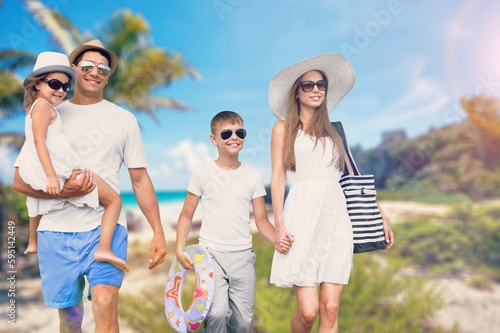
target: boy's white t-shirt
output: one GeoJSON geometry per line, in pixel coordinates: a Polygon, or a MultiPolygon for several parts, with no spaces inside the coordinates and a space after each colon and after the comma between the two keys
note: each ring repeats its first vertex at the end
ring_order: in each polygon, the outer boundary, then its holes
{"type": "Polygon", "coordinates": [[[260,173],[255,169],[243,163],[236,170],[224,170],[213,161],[196,169],[192,175],[187,190],[200,198],[200,205],[202,220],[199,238],[200,245],[220,251],[242,251],[252,247],[252,237],[250,227],[250,212],[253,199],[267,195],[264,187],[260,173]]]}
{"type": "MultiPolygon", "coordinates": [[[[63,131],[70,139],[73,147],[80,156],[86,168],[97,174],[102,178],[118,193],[120,188],[119,170],[123,162],[127,168],[146,168],[148,165],[137,121],[134,115],[130,112],[106,100],[90,105],[79,105],[66,101],[57,107],[63,123],[63,131]]],[[[67,232],[73,232],[90,231],[100,225],[104,209],[101,205],[96,209],[85,207],[79,208],[66,202],[64,209],[52,211],[42,217],[38,230],[45,230],[67,232]]],[[[126,219],[122,210],[118,223],[126,227],[126,219]]]]}

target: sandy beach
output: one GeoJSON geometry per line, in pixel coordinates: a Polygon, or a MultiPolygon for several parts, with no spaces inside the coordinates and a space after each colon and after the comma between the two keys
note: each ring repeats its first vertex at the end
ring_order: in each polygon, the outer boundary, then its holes
{"type": "MultiPolygon", "coordinates": [[[[490,290],[477,290],[466,285],[463,281],[456,279],[446,279],[439,282],[446,292],[443,297],[446,306],[429,319],[445,328],[451,328],[455,323],[459,323],[461,328],[460,333],[492,332],[492,327],[500,327],[500,321],[496,315],[500,306],[500,286],[495,286],[490,290]]],[[[58,318],[57,311],[53,309],[47,309],[43,304],[40,286],[40,279],[24,279],[18,278],[16,282],[16,295],[15,322],[9,322],[8,300],[3,291],[0,300],[1,313],[0,332],[19,333],[31,333],[35,332],[46,333],[58,332],[58,318]]],[[[129,222],[129,256],[131,271],[127,273],[122,287],[121,294],[133,294],[138,292],[149,284],[158,283],[164,283],[174,254],[172,245],[168,247],[169,253],[164,264],[153,272],[147,269],[147,255],[132,259],[132,252],[136,253],[137,248],[147,248],[152,235],[150,228],[138,208],[127,208],[129,222]]],[[[433,206],[414,203],[398,202],[382,202],[382,206],[391,223],[395,223],[412,216],[438,216],[447,213],[447,206],[433,206]]],[[[182,203],[161,205],[161,214],[167,241],[175,241],[175,229],[177,218],[182,208],[182,203]]],[[[84,300],[85,313],[83,325],[83,333],[93,332],[94,325],[90,301],[84,300]]],[[[122,333],[136,333],[122,319],[120,329],[122,333]]],[[[200,220],[197,212],[193,224],[194,230],[200,220]]],[[[2,280],[2,290],[5,290],[5,282],[2,280]]],[[[272,211],[268,212],[272,222],[272,211]]],[[[167,320],[164,325],[168,326],[167,320]]]]}

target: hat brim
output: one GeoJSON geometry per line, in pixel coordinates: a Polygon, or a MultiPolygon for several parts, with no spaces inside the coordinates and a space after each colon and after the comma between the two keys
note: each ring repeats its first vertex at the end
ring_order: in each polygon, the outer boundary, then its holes
{"type": "Polygon", "coordinates": [[[318,70],[324,73],[328,81],[328,85],[326,97],[326,105],[329,112],[336,106],[353,87],[355,80],[355,74],[352,65],[347,59],[340,55],[336,54],[323,54],[301,61],[282,70],[272,78],[268,92],[268,99],[271,110],[277,118],[282,120],[286,119],[289,107],[288,103],[289,99],[289,95],[295,81],[301,76],[307,72],[313,70],[318,70]]]}
{"type": "Polygon", "coordinates": [[[66,74],[70,77],[70,81],[74,81],[76,74],[75,70],[72,68],[68,66],[60,65],[49,65],[51,66],[46,66],[38,69],[34,71],[26,77],[23,83],[23,87],[26,88],[29,79],[34,78],[40,77],[47,74],[57,72],[61,72],[66,74]]]}
{"type": "Polygon", "coordinates": [[[110,66],[111,70],[111,74],[114,72],[117,66],[117,59],[118,61],[116,54],[110,50],[103,47],[98,46],[89,44],[85,44],[78,47],[74,50],[73,50],[69,56],[69,60],[70,64],[76,64],[74,63],[77,57],[81,54],[89,50],[100,50],[104,52],[109,55],[111,64],[110,66]]]}

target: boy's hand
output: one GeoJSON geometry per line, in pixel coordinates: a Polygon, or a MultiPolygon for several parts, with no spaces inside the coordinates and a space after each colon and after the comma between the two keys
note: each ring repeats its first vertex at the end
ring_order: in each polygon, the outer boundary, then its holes
{"type": "Polygon", "coordinates": [[[291,239],[287,237],[281,238],[279,241],[279,248],[276,249],[279,253],[287,255],[293,243],[293,235],[291,239]]]}
{"type": "Polygon", "coordinates": [[[187,270],[194,270],[194,266],[192,261],[188,253],[187,252],[183,252],[179,255],[178,253],[177,258],[178,260],[183,267],[187,270]]]}

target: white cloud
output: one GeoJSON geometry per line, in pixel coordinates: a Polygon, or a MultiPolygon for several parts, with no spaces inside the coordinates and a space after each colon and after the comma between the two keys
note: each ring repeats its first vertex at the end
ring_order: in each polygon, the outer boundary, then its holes
{"type": "Polygon", "coordinates": [[[442,111],[445,106],[450,100],[439,81],[435,78],[426,74],[426,63],[422,57],[417,57],[408,60],[404,66],[408,72],[408,76],[403,78],[408,83],[401,94],[401,96],[390,103],[379,115],[375,120],[377,124],[384,127],[398,125],[409,125],[425,116],[437,115],[439,111],[442,111]]]}
{"type": "Polygon", "coordinates": [[[190,140],[184,140],[179,142],[176,146],[166,151],[168,156],[174,159],[173,163],[174,169],[178,170],[189,169],[187,170],[192,171],[197,167],[214,159],[213,158],[210,153],[209,146],[205,143],[194,143],[190,140]]]}

